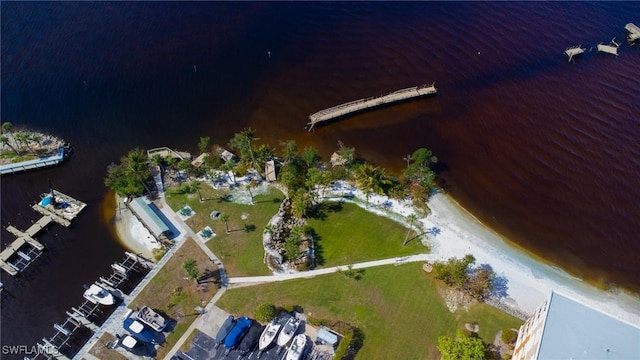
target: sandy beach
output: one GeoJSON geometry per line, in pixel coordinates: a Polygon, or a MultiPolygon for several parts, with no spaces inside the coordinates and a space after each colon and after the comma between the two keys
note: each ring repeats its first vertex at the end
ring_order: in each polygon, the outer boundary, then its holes
{"type": "MultiPolygon", "coordinates": [[[[466,254],[471,254],[475,257],[477,265],[488,265],[494,270],[504,286],[499,290],[500,304],[530,315],[545,300],[552,290],[570,297],[582,303],[633,325],[640,326],[640,297],[619,290],[603,291],[572,276],[560,269],[536,260],[525,252],[510,245],[498,234],[481,223],[446,194],[437,193],[428,201],[432,213],[419,220],[423,230],[429,232],[423,240],[430,248],[428,260],[433,261],[445,260],[452,257],[462,257],[466,254]]],[[[414,212],[411,203],[374,195],[369,197],[369,206],[365,206],[365,195],[350,184],[338,182],[325,196],[352,195],[359,199],[356,203],[370,211],[405,223],[406,216],[414,212]]],[[[119,209],[116,215],[116,225],[117,233],[124,245],[139,254],[152,258],[152,250],[156,245],[152,236],[132,214],[128,209],[123,210],[122,200],[118,199],[119,209]]],[[[263,191],[266,185],[262,184],[256,191],[263,191]]],[[[239,195],[245,192],[240,190],[239,195]]]]}
{"type": "Polygon", "coordinates": [[[121,243],[127,248],[134,253],[142,256],[148,259],[153,259],[153,249],[159,247],[159,245],[156,240],[137,218],[133,214],[129,208],[124,205],[122,198],[116,196],[116,200],[117,208],[115,218],[115,229],[121,243]]]}

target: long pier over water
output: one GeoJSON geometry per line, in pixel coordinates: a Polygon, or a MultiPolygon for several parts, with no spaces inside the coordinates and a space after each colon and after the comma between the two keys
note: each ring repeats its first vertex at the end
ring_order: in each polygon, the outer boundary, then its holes
{"type": "Polygon", "coordinates": [[[310,132],[316,124],[352,113],[360,111],[410,99],[430,95],[437,94],[437,90],[434,83],[430,85],[423,85],[399,90],[385,95],[352,101],[319,111],[309,116],[310,121],[308,124],[310,132]]]}

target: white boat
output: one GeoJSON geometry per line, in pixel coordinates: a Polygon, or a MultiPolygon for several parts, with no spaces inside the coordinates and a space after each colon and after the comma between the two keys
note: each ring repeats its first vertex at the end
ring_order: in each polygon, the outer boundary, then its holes
{"type": "Polygon", "coordinates": [[[301,321],[291,316],[287,321],[281,331],[277,339],[277,345],[282,347],[287,345],[294,336],[301,321]]]}
{"type": "Polygon", "coordinates": [[[94,283],[84,292],[83,297],[95,304],[109,305],[113,305],[115,303],[115,299],[113,295],[109,291],[94,283]]]}
{"type": "Polygon", "coordinates": [[[280,330],[282,326],[282,322],[276,318],[271,321],[266,327],[262,333],[259,340],[259,350],[262,351],[268,347],[273,341],[280,330]]]}
{"type": "Polygon", "coordinates": [[[167,320],[162,316],[152,309],[144,305],[136,314],[136,318],[154,330],[158,332],[162,332],[167,324],[167,320]]]}
{"type": "Polygon", "coordinates": [[[307,341],[307,337],[303,334],[298,334],[294,339],[293,343],[289,348],[286,354],[285,360],[300,360],[304,352],[307,341]]]}

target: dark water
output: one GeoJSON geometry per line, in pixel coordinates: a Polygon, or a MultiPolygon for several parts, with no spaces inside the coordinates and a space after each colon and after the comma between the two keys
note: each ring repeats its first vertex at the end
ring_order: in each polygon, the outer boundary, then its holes
{"type": "MultiPolygon", "coordinates": [[[[214,143],[225,144],[233,134],[248,126],[257,130],[258,138],[275,146],[288,139],[319,148],[327,158],[341,140],[361,156],[396,172],[403,167],[402,157],[419,147],[432,148],[444,165],[443,175],[453,196],[477,216],[525,248],[585,278],[603,284],[614,283],[640,292],[639,264],[640,141],[640,46],[621,45],[619,58],[591,52],[568,64],[562,50],[578,43],[588,47],[615,37],[621,42],[626,22],[640,23],[640,3],[312,3],[2,3],[1,47],[2,55],[2,120],[62,136],[74,145],[76,155],[61,167],[2,178],[2,223],[25,228],[38,216],[29,208],[51,179],[57,188],[90,204],[70,231],[55,227],[42,237],[50,250],[19,283],[2,273],[2,281],[13,296],[2,302],[2,344],[31,344],[53,333],[52,323],[64,320],[64,311],[81,303],[82,285],[109,272],[109,264],[120,259],[123,250],[113,238],[102,209],[107,190],[102,186],[106,166],[135,146],[146,148],[164,145],[195,152],[199,136],[210,136],[214,143]],[[308,114],[339,103],[436,80],[441,95],[351,117],[307,133],[303,130],[308,114]]],[[[2,229],[3,247],[14,238],[2,229]]]]}

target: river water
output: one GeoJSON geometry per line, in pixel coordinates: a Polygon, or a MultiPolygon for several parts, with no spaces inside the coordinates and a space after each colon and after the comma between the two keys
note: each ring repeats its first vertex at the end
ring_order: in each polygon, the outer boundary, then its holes
{"type": "MultiPolygon", "coordinates": [[[[90,204],[70,230],[54,226],[41,237],[50,250],[18,282],[3,273],[2,280],[11,295],[2,301],[1,343],[30,345],[53,334],[53,322],[63,322],[66,310],[81,303],[82,286],[109,272],[109,265],[123,256],[109,223],[114,208],[103,182],[106,166],[136,146],[143,148],[166,146],[196,152],[199,136],[211,136],[212,142],[224,145],[233,134],[249,126],[255,129],[260,141],[276,147],[288,139],[319,148],[326,160],[340,141],[356,150],[358,155],[394,172],[406,165],[402,157],[420,147],[431,148],[440,160],[441,177],[451,195],[474,215],[524,249],[602,287],[615,284],[640,292],[640,246],[638,221],[640,197],[640,105],[640,47],[624,43],[624,24],[640,21],[640,4],[632,2],[484,3],[217,3],[69,2],[55,3],[1,2],[2,121],[51,133],[71,142],[77,152],[61,167],[1,178],[1,224],[25,228],[38,217],[29,207],[52,182],[55,188],[90,204]],[[311,132],[304,131],[308,114],[340,103],[435,81],[440,95],[357,115],[322,126],[311,132]],[[614,38],[621,43],[619,58],[590,51],[569,64],[563,52],[568,46],[581,44],[587,48],[614,38]]],[[[14,239],[2,229],[2,247],[14,239]]]]}

